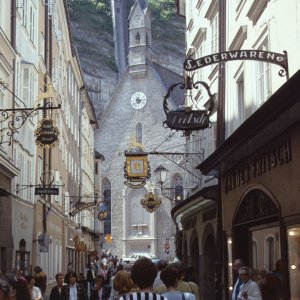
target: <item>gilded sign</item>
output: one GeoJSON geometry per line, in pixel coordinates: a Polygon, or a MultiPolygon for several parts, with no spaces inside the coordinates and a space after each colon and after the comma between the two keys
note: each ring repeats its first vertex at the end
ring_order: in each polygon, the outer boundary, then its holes
{"type": "Polygon", "coordinates": [[[143,208],[145,208],[148,212],[152,213],[153,212],[158,208],[160,207],[161,203],[161,199],[155,194],[151,192],[145,195],[145,196],[140,202],[143,208]]]}
{"type": "Polygon", "coordinates": [[[56,146],[59,142],[59,130],[54,124],[53,120],[49,119],[44,119],[40,122],[40,126],[35,130],[35,135],[36,139],[35,141],[38,146],[44,148],[51,149],[56,146]]]}

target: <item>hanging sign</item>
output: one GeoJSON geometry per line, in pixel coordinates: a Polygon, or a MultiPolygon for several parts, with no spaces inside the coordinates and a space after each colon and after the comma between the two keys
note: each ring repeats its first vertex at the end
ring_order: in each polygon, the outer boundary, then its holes
{"type": "Polygon", "coordinates": [[[124,172],[124,176],[127,180],[123,183],[126,185],[131,188],[136,189],[141,187],[145,185],[147,180],[151,177],[150,170],[149,161],[148,163],[147,153],[140,151],[139,152],[125,151],[126,163],[125,161],[124,172]]]}
{"type": "Polygon", "coordinates": [[[35,195],[59,195],[59,188],[43,187],[45,188],[35,188],[35,195]]]}
{"type": "Polygon", "coordinates": [[[49,119],[44,119],[40,122],[40,126],[36,129],[34,134],[36,138],[35,142],[38,146],[43,148],[50,149],[54,148],[59,142],[59,130],[55,125],[53,120],[49,119]]]}
{"type": "Polygon", "coordinates": [[[169,111],[167,115],[167,119],[165,122],[168,127],[172,129],[179,130],[201,130],[209,127],[210,123],[209,118],[208,111],[204,110],[194,110],[187,112],[185,110],[181,110],[179,111],[169,111]]]}
{"type": "Polygon", "coordinates": [[[155,211],[156,209],[160,207],[161,203],[161,199],[155,194],[151,192],[147,194],[146,194],[143,199],[142,198],[140,202],[142,206],[142,207],[146,209],[147,211],[151,213],[155,211]]]}
{"type": "MultiPolygon", "coordinates": [[[[279,65],[285,70],[287,77],[288,75],[288,60],[286,51],[282,52],[284,54],[272,52],[259,50],[233,50],[231,51],[221,52],[202,57],[197,59],[187,58],[184,62],[183,66],[186,71],[192,71],[201,68],[205,67],[212,64],[230,61],[233,60],[250,60],[263,61],[279,65]]],[[[280,76],[283,76],[284,74],[279,73],[280,76]]]]}

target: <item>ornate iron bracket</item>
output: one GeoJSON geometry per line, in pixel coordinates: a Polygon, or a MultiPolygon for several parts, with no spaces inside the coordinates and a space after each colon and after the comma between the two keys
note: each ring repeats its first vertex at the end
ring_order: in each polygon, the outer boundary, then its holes
{"type": "MultiPolygon", "coordinates": [[[[25,108],[12,108],[6,109],[0,108],[0,145],[6,143],[10,146],[12,142],[13,135],[19,132],[19,130],[24,124],[29,117],[37,115],[39,111],[53,110],[61,108],[61,105],[53,106],[53,102],[47,101],[42,105],[38,103],[35,107],[29,108],[23,107],[25,108]]],[[[40,93],[37,99],[41,99],[41,97],[53,97],[54,95],[52,90],[48,84],[49,91],[46,93],[40,93]]],[[[0,86],[6,89],[15,96],[7,87],[3,81],[0,81],[0,86]]]]}
{"type": "Polygon", "coordinates": [[[204,157],[204,149],[200,149],[202,150],[198,153],[183,153],[177,152],[179,153],[163,152],[154,151],[152,152],[147,152],[147,154],[154,155],[161,155],[165,157],[167,159],[172,162],[185,171],[190,174],[194,177],[201,181],[202,179],[202,174],[200,170],[195,168],[203,161],[204,157]]]}

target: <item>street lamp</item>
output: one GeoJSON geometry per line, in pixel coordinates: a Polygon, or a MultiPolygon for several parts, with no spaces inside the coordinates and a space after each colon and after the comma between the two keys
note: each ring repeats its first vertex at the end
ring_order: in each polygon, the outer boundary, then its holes
{"type": "Polygon", "coordinates": [[[163,196],[172,201],[179,201],[183,199],[183,197],[182,192],[176,193],[177,190],[175,186],[175,188],[167,187],[165,187],[164,184],[165,183],[168,171],[164,166],[160,165],[154,171],[158,184],[159,182],[161,190],[163,196]]]}

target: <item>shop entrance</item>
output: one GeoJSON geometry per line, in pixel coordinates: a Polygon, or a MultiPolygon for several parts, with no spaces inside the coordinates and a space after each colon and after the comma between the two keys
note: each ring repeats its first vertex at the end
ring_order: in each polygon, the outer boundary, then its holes
{"type": "MultiPolygon", "coordinates": [[[[233,254],[233,258],[240,258],[244,260],[246,264],[254,271],[254,279],[259,280],[265,280],[266,275],[276,271],[276,275],[282,280],[281,260],[281,247],[279,222],[280,218],[280,212],[276,200],[272,198],[270,194],[260,189],[250,189],[241,200],[233,220],[233,242],[232,246],[233,254]]],[[[278,292],[282,294],[282,289],[278,292]]],[[[280,286],[279,282],[276,286],[280,286]]]]}

